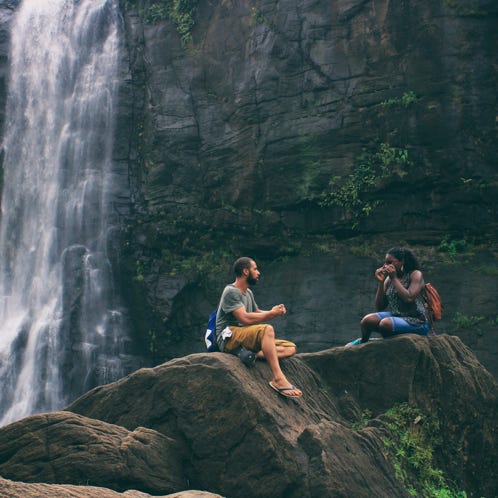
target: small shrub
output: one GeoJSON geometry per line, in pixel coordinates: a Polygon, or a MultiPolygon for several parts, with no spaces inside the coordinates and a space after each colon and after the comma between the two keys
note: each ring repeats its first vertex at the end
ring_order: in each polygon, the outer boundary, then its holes
{"type": "Polygon", "coordinates": [[[145,23],[150,24],[156,24],[169,18],[173,21],[180,36],[181,41],[184,46],[192,43],[192,29],[195,23],[195,8],[197,4],[197,0],[159,0],[145,9],[142,1],[133,2],[129,1],[125,4],[126,8],[137,7],[145,23]]]}
{"type": "Polygon", "coordinates": [[[472,256],[473,254],[473,249],[472,245],[464,239],[458,240],[453,240],[449,237],[445,237],[441,242],[437,248],[438,251],[446,254],[452,262],[455,262],[463,257],[472,256]]]}
{"type": "Polygon", "coordinates": [[[134,278],[135,282],[142,282],[145,280],[144,273],[144,266],[142,262],[138,260],[135,263],[136,272],[134,278]]]}
{"type": "Polygon", "coordinates": [[[378,199],[372,200],[368,198],[368,194],[374,191],[382,182],[394,175],[401,177],[407,174],[406,167],[410,165],[407,149],[393,147],[383,142],[374,153],[362,155],[354,165],[350,174],[345,178],[337,176],[332,178],[329,184],[331,191],[323,195],[319,205],[326,206],[335,206],[342,207],[352,220],[352,227],[356,228],[361,218],[370,215],[375,208],[382,202],[378,199]]]}
{"type": "Polygon", "coordinates": [[[413,91],[409,91],[404,93],[401,97],[397,98],[389,99],[380,104],[385,107],[392,106],[402,106],[406,108],[418,101],[418,99],[416,95],[413,91]]]}
{"type": "Polygon", "coordinates": [[[387,419],[386,425],[391,430],[392,438],[384,439],[384,444],[395,471],[396,478],[401,481],[412,495],[427,498],[466,498],[466,492],[455,490],[446,480],[442,471],[434,467],[433,456],[434,449],[441,445],[439,423],[436,418],[425,414],[418,408],[407,403],[401,403],[388,410],[385,415],[387,419]]]}
{"type": "Polygon", "coordinates": [[[155,24],[167,19],[168,16],[166,6],[163,4],[153,4],[144,12],[144,21],[148,24],[155,24]]]}
{"type": "Polygon", "coordinates": [[[191,32],[195,23],[194,18],[194,13],[197,2],[197,0],[172,0],[168,12],[169,15],[175,24],[181,39],[183,46],[192,43],[192,36],[191,32]]]}
{"type": "Polygon", "coordinates": [[[251,18],[254,25],[258,24],[262,24],[266,23],[266,18],[256,6],[251,7],[251,18]]]}
{"type": "Polygon", "coordinates": [[[206,277],[209,275],[222,273],[224,269],[230,266],[231,260],[231,255],[223,250],[211,251],[203,250],[199,248],[199,250],[195,250],[195,254],[188,256],[181,255],[168,249],[163,249],[161,253],[161,260],[162,270],[170,276],[186,276],[191,278],[206,277]]]}
{"type": "Polygon", "coordinates": [[[470,329],[474,328],[485,320],[485,316],[467,315],[460,312],[457,312],[452,319],[451,322],[456,330],[465,329],[470,329]]]}
{"type": "Polygon", "coordinates": [[[365,409],[359,416],[358,420],[351,425],[352,430],[358,430],[365,427],[372,418],[373,414],[369,409],[365,409]]]}

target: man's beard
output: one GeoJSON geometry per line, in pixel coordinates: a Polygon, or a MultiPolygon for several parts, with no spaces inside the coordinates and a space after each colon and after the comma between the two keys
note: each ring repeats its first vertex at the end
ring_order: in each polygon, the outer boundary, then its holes
{"type": "Polygon", "coordinates": [[[257,284],[258,280],[252,277],[248,276],[247,279],[247,283],[251,286],[253,286],[257,284]]]}

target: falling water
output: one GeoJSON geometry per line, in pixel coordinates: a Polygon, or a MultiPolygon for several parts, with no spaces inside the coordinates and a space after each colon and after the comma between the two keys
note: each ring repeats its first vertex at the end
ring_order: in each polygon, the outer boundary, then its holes
{"type": "Polygon", "coordinates": [[[11,31],[11,68],[3,145],[4,165],[0,242],[0,425],[31,414],[59,409],[72,398],[99,384],[114,380],[122,375],[123,317],[114,301],[111,269],[106,250],[109,227],[109,193],[111,186],[113,120],[117,82],[119,38],[117,5],[114,0],[22,0],[11,31]]]}

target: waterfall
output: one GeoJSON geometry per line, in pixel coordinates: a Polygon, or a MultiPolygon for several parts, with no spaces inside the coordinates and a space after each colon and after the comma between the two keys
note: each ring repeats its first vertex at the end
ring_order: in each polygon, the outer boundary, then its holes
{"type": "Polygon", "coordinates": [[[113,127],[118,83],[119,23],[117,0],[23,0],[16,13],[11,32],[10,75],[3,146],[3,184],[0,239],[0,425],[34,413],[56,410],[94,386],[115,380],[124,374],[123,355],[126,343],[125,320],[116,298],[107,248],[111,212],[113,127]]]}

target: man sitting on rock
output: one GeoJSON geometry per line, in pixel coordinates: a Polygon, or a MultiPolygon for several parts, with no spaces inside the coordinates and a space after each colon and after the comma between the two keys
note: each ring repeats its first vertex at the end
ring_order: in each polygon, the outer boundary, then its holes
{"type": "Polygon", "coordinates": [[[279,359],[293,356],[296,352],[296,345],[288,341],[275,339],[274,327],[264,322],[287,313],[284,304],[274,305],[270,311],[264,311],[259,309],[254,299],[253,293],[249,287],[255,285],[258,281],[260,274],[254,259],[243,257],[234,262],[233,269],[235,276],[235,282],[226,286],[222,294],[218,308],[216,323],[216,337],[220,351],[236,354],[248,350],[256,353],[256,357],[265,358],[272,372],[273,378],[269,383],[272,388],[285,397],[298,398],[303,393],[287,380],[280,367],[279,359]]]}

